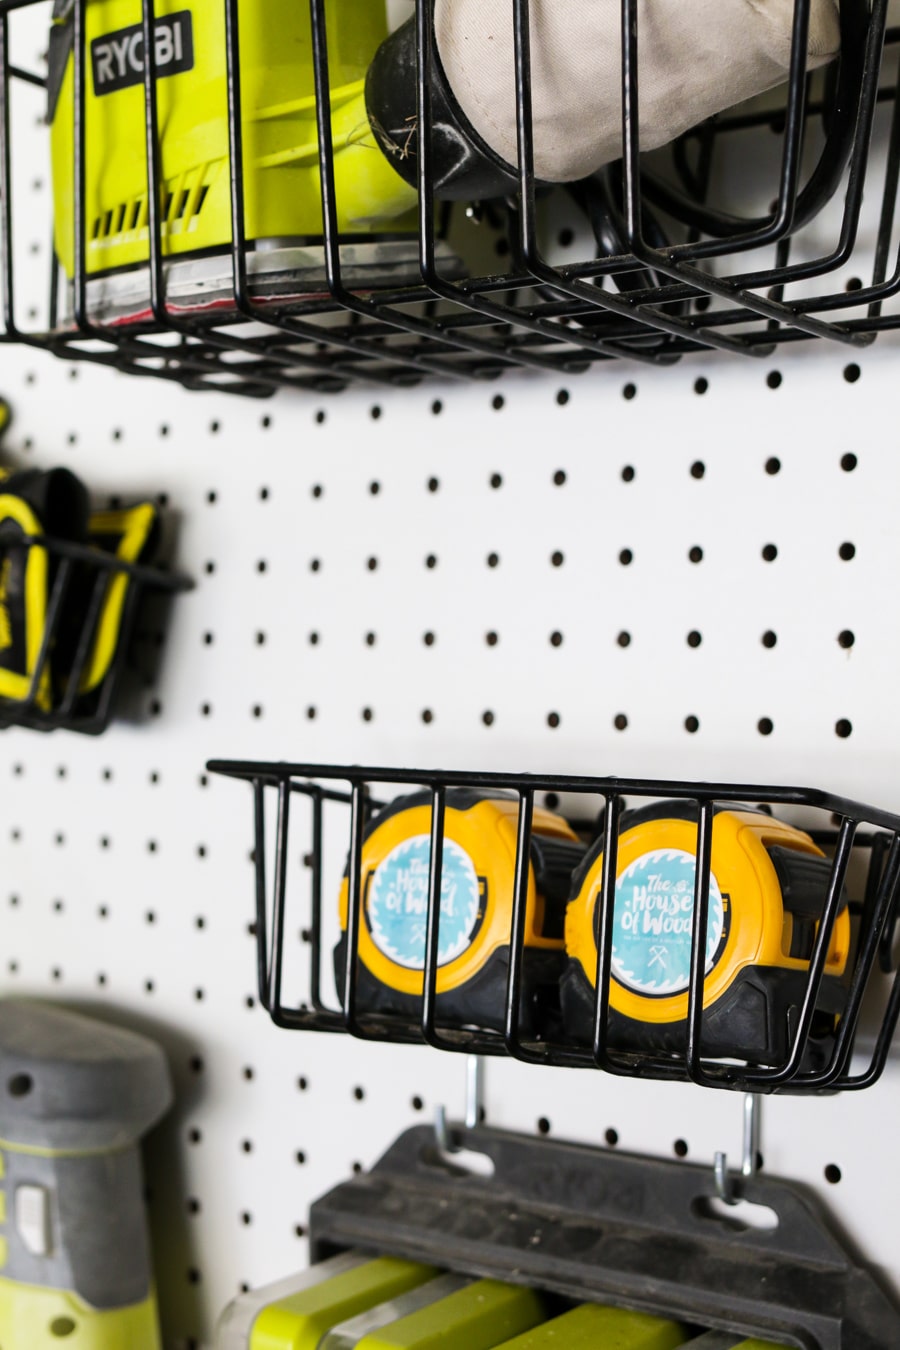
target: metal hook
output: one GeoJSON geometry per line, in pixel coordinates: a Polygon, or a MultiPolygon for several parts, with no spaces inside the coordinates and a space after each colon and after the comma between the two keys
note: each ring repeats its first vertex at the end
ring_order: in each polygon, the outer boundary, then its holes
{"type": "MultiPolygon", "coordinates": [[[[481,1122],[484,1111],[484,1090],[485,1062],[483,1056],[470,1055],[466,1056],[466,1099],[465,1124],[468,1129],[475,1129],[481,1122]]],[[[438,1105],[435,1112],[435,1135],[438,1148],[442,1153],[454,1153],[460,1151],[460,1147],[451,1140],[447,1122],[447,1114],[445,1105],[438,1105]]]]}
{"type": "MultiPolygon", "coordinates": [[[[742,1177],[746,1179],[752,1178],[758,1170],[760,1148],[762,1099],[758,1093],[748,1093],[744,1095],[743,1108],[743,1152],[741,1172],[742,1177]]],[[[723,1202],[732,1206],[739,1203],[740,1197],[736,1192],[734,1181],[728,1170],[726,1153],[721,1151],[715,1153],[714,1168],[716,1194],[723,1202]]]]}

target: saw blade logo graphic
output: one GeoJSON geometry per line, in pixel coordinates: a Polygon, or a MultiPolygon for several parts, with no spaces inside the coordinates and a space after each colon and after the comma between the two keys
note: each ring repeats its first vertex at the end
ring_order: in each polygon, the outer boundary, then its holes
{"type": "MultiPolygon", "coordinates": [[[[411,838],[396,846],[376,869],[368,892],[367,916],[372,938],[377,948],[395,964],[418,971],[424,968],[427,922],[430,857],[430,835],[422,834],[411,838]]],[[[478,876],[469,854],[451,839],[445,838],[443,845],[438,956],[438,964],[443,967],[462,954],[469,945],[479,917],[480,898],[478,876]]]]}

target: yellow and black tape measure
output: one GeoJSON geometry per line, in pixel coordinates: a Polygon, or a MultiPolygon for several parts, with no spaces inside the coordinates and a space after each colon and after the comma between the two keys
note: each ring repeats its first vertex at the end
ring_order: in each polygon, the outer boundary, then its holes
{"type": "MultiPolygon", "coordinates": [[[[785,1060],[808,980],[809,964],[827,892],[831,864],[807,834],[760,811],[739,806],[716,810],[713,822],[702,1053],[766,1064],[785,1060]]],[[[608,1031],[610,1046],[660,1052],[685,1050],[696,866],[697,809],[667,801],[623,816],[618,844],[608,1031]]],[[[566,1035],[582,1043],[592,1040],[603,858],[601,841],[590,850],[574,877],[565,930],[568,964],[561,989],[566,1035]]],[[[813,1034],[832,1032],[844,1002],[843,976],[850,948],[850,918],[845,900],[832,932],[813,1034]]]]}
{"type": "MultiPolygon", "coordinates": [[[[455,789],[446,794],[437,984],[437,1012],[440,1023],[502,1029],[504,1025],[519,806],[517,797],[455,789]]],[[[421,793],[399,798],[372,820],[365,834],[362,858],[362,918],[359,934],[358,1009],[417,1018],[421,1013],[430,855],[431,797],[421,793]]],[[[527,900],[520,1025],[524,1033],[540,1034],[558,1013],[559,982],[565,959],[563,928],[571,875],[586,851],[566,822],[556,814],[536,808],[534,814],[527,900]]],[[[334,953],[338,990],[343,990],[349,884],[345,876],[340,897],[341,938],[334,953]]]]}

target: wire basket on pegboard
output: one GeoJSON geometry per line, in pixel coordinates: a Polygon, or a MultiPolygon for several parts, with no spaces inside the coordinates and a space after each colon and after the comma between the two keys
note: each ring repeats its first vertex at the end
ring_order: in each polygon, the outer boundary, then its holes
{"type": "Polygon", "coordinates": [[[733,8],[745,18],[665,17],[640,0],[555,7],[535,0],[488,0],[481,5],[416,0],[414,16],[389,34],[384,4],[334,0],[254,5],[233,0],[190,0],[175,14],[149,0],[54,0],[51,19],[47,0],[0,0],[0,178],[4,339],[194,387],[265,396],[281,386],[334,391],[360,379],[404,386],[430,376],[490,379],[515,366],[573,374],[621,357],[659,365],[711,348],[761,358],[783,343],[825,337],[853,352],[900,322],[895,203],[900,155],[896,62],[899,31],[887,27],[888,0],[785,0],[733,8]],[[47,111],[55,197],[54,258],[49,302],[22,304],[16,263],[25,245],[25,165],[17,168],[18,134],[47,111]],[[48,76],[39,75],[15,57],[18,24],[51,32],[48,76]]]}
{"type": "Polygon", "coordinates": [[[138,640],[136,626],[152,595],[167,597],[191,587],[189,579],[148,563],[133,562],[96,546],[41,534],[27,535],[11,520],[0,525],[0,557],[4,589],[2,611],[9,650],[21,644],[19,674],[4,668],[0,692],[0,728],[19,726],[42,731],[67,730],[96,735],[105,730],[115,712],[123,677],[138,640]],[[8,616],[6,586],[10,568],[18,572],[27,588],[28,617],[19,639],[14,639],[8,616]],[[30,572],[35,566],[41,574],[32,587],[30,572]]]}
{"type": "Polygon", "coordinates": [[[278,1027],[352,1034],[366,1040],[429,1045],[451,1051],[513,1057],[528,1063],[601,1069],[620,1076],[683,1081],[740,1091],[808,1093],[865,1088],[876,1082],[885,1068],[900,1009],[900,981],[892,954],[900,883],[900,816],[810,789],[601,778],[449,772],[215,760],[208,769],[253,785],[258,997],[278,1027]],[[345,869],[332,897],[322,880],[337,857],[345,869]],[[297,802],[308,802],[309,818],[296,827],[297,802]],[[298,833],[308,844],[298,869],[298,833]],[[265,804],[277,801],[275,827],[265,804]],[[803,829],[783,818],[801,815],[803,829]]]}

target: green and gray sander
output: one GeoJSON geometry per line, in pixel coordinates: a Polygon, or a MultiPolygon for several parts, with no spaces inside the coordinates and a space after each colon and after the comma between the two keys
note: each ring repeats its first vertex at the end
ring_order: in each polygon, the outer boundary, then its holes
{"type": "Polygon", "coordinates": [[[48,1350],[68,1343],[82,1350],[157,1350],[161,1347],[143,1201],[139,1140],[171,1105],[172,1091],[167,1062],[159,1047],[146,1038],[51,1005],[3,999],[0,1003],[0,1350],[48,1350]]]}

